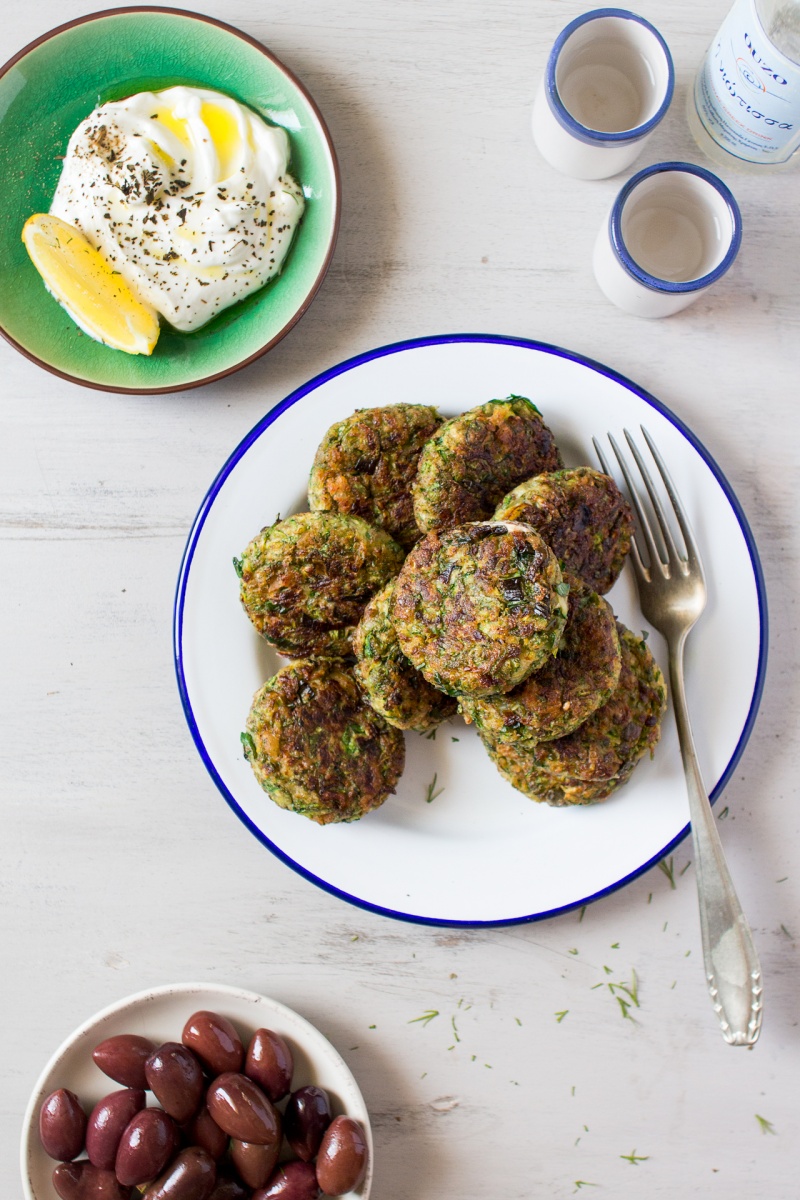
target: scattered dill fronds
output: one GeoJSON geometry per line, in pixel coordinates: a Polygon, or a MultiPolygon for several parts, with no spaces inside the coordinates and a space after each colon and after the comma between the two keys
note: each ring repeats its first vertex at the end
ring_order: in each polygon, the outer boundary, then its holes
{"type": "Polygon", "coordinates": [[[425,734],[426,740],[436,740],[437,728],[435,727],[425,734]]]}
{"type": "Polygon", "coordinates": [[[582,922],[586,909],[586,904],[580,910],[578,921],[578,924],[582,922]]]}
{"type": "Polygon", "coordinates": [[[452,736],[451,737],[451,741],[457,743],[461,740],[460,739],[456,737],[452,736]]]}
{"type": "Polygon", "coordinates": [[[679,873],[680,877],[684,875],[691,865],[691,860],[688,860],[684,867],[683,867],[679,873]]]}
{"type": "Polygon", "coordinates": [[[435,773],[432,781],[428,786],[426,792],[426,803],[430,804],[434,800],[444,791],[444,787],[437,788],[437,774],[435,773]]]}
{"type": "Polygon", "coordinates": [[[460,1037],[458,1033],[454,1014],[451,1018],[451,1024],[455,1039],[457,1043],[461,1041],[460,1037]]]}
{"type": "Polygon", "coordinates": [[[634,1020],[629,1011],[633,1005],[638,1009],[640,1005],[638,994],[638,979],[634,970],[631,971],[631,983],[610,983],[606,984],[619,1006],[624,1019],[634,1020]]]}
{"type": "Polygon", "coordinates": [[[788,930],[785,925],[781,923],[780,928],[787,938],[793,941],[793,936],[788,930]]]}
{"type": "Polygon", "coordinates": [[[771,1122],[758,1114],[754,1114],[761,1130],[762,1134],[770,1133],[776,1136],[776,1132],[771,1122]]]}
{"type": "Polygon", "coordinates": [[[572,948],[567,952],[571,955],[578,955],[579,952],[577,948],[572,948]]]}
{"type": "Polygon", "coordinates": [[[432,1020],[440,1015],[439,1010],[427,1010],[426,1012],[416,1018],[411,1019],[406,1023],[415,1023],[420,1022],[426,1026],[432,1020]]]}
{"type": "Polygon", "coordinates": [[[376,1029],[376,1025],[374,1024],[372,1024],[367,1027],[370,1029],[376,1029]]]}
{"type": "Polygon", "coordinates": [[[650,1156],[637,1156],[634,1148],[629,1155],[620,1155],[619,1157],[633,1165],[637,1165],[643,1161],[648,1161],[650,1156]]]}
{"type": "Polygon", "coordinates": [[[777,880],[776,879],[776,883],[781,883],[787,881],[788,877],[788,875],[777,880]]]}
{"type": "Polygon", "coordinates": [[[575,1192],[584,1187],[589,1186],[599,1186],[598,1184],[591,1181],[575,1180],[575,1192]]]}
{"type": "Polygon", "coordinates": [[[726,818],[729,814],[729,809],[727,805],[718,813],[718,819],[721,820],[726,818]]]}
{"type": "Polygon", "coordinates": [[[562,1022],[566,1015],[568,1015],[569,1010],[563,1010],[554,1014],[558,1023],[562,1022]]]}
{"type": "Polygon", "coordinates": [[[522,1026],[522,1024],[521,1020],[517,1017],[513,1018],[518,1026],[522,1026]]]}
{"type": "Polygon", "coordinates": [[[620,945],[619,941],[615,943],[611,944],[610,948],[617,949],[618,949],[620,945]]]}
{"type": "Polygon", "coordinates": [[[674,878],[674,863],[673,856],[671,856],[667,859],[662,859],[658,864],[659,869],[663,872],[669,881],[671,889],[675,890],[676,886],[674,878]]]}

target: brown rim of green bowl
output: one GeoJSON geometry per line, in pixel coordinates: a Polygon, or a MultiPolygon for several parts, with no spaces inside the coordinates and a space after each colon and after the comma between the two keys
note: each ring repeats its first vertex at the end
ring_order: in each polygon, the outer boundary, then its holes
{"type": "Polygon", "coordinates": [[[96,390],[119,394],[168,394],[197,388],[234,374],[263,356],[295,326],[311,305],[330,266],[338,236],[341,212],[341,179],[337,156],[325,121],[315,101],[298,77],[256,39],[228,23],[197,12],[165,6],[146,5],[120,7],[102,10],[76,18],[51,29],[22,48],[0,67],[0,78],[35,48],[69,29],[101,19],[125,14],[160,13],[202,21],[232,34],[253,47],[274,64],[301,93],[317,119],[330,155],[335,185],[335,208],[332,234],[327,253],[309,293],[288,322],[259,350],[240,362],[219,372],[175,386],[144,388],[118,387],[86,380],[62,371],[44,362],[20,344],[0,326],[0,332],[5,340],[30,361],[52,374],[73,383],[96,390]]]}

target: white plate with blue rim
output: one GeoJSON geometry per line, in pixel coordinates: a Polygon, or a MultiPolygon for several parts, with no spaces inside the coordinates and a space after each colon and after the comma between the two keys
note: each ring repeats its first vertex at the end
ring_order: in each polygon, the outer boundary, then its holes
{"type": "MultiPolygon", "coordinates": [[[[233,560],[259,529],[275,519],[306,508],[306,482],[316,448],[329,426],[360,408],[403,402],[435,404],[446,417],[510,393],[531,397],[554,433],[567,466],[596,465],[591,436],[646,426],[661,451],[694,526],[708,576],[709,604],[686,644],[687,693],[703,775],[713,801],[720,795],[747,742],[756,717],[766,669],[768,609],[758,553],[740,503],[710,453],[675,415],[640,387],[603,365],[557,347],[517,338],[467,334],[425,338],[381,347],[333,367],[300,387],[270,411],[228,457],[200,507],[189,537],[178,581],[174,619],[175,660],[182,705],[198,751],[223,797],[252,833],[280,859],[312,882],[343,899],[385,915],[420,923],[475,926],[534,921],[580,906],[625,885],[672,850],[688,833],[688,807],[677,738],[670,709],[654,757],[640,762],[629,783],[601,805],[556,809],[527,799],[500,778],[473,731],[458,718],[440,727],[434,739],[407,733],[406,768],[393,797],[355,824],[321,826],[276,806],[259,786],[242,754],[240,737],[254,692],[284,663],[256,633],[240,606],[233,560]]],[[[620,620],[636,633],[646,628],[629,568],[607,596],[620,620]]],[[[665,644],[651,631],[648,642],[666,675],[665,644]]]]}

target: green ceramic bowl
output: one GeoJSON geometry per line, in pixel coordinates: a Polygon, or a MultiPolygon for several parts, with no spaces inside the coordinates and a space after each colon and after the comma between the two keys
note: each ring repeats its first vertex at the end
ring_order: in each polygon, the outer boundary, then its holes
{"type": "Polygon", "coordinates": [[[331,261],[339,223],[340,195],[338,168],[330,137],[318,109],[299,81],[259,43],[232,27],[199,14],[165,8],[129,8],[96,13],[61,26],[26,47],[0,70],[0,177],[4,182],[0,221],[0,330],[17,349],[50,372],[87,386],[117,392],[158,393],[191,388],[227,375],[259,357],[285,335],[309,306],[331,261]],[[209,325],[189,335],[164,328],[152,357],[132,356],[98,344],[83,334],[49,294],[27,256],[20,234],[28,215],[49,210],[69,136],[98,103],[145,90],[179,83],[194,84],[226,92],[288,131],[292,148],[291,171],[305,189],[306,211],[281,275],[259,292],[218,315],[209,325]]]}

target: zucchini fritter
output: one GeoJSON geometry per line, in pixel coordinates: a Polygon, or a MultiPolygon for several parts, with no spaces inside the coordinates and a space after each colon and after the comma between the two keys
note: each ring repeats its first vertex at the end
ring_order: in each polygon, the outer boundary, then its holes
{"type": "Polygon", "coordinates": [[[477,522],[427,534],[409,554],[397,579],[389,613],[402,651],[431,684],[450,695],[482,696],[512,690],[532,671],[543,665],[556,650],[566,621],[568,590],[554,555],[536,532],[527,526],[511,523],[477,522]]]}
{"type": "Polygon", "coordinates": [[[556,654],[540,669],[529,675],[518,688],[507,694],[475,699],[463,698],[460,707],[467,720],[495,740],[516,740],[521,738],[537,741],[564,737],[579,727],[591,714],[608,701],[619,681],[622,657],[614,614],[606,601],[579,582],[575,576],[564,575],[570,586],[567,622],[556,654]]]}
{"type": "Polygon", "coordinates": [[[537,743],[533,751],[536,760],[550,775],[561,778],[597,781],[615,776],[628,764],[654,748],[660,738],[660,723],[666,704],[666,687],[660,670],[643,640],[618,623],[622,660],[619,682],[609,701],[599,709],[574,733],[558,740],[537,743]]]}
{"type": "Polygon", "coordinates": [[[353,821],[381,805],[394,790],[404,766],[405,743],[402,733],[388,725],[366,702],[351,671],[338,660],[299,660],[283,668],[256,693],[242,738],[244,753],[262,787],[279,806],[297,812],[320,824],[353,821]]]}
{"type": "Polygon", "coordinates": [[[327,513],[301,513],[262,529],[234,564],[241,580],[240,597],[247,614],[259,633],[282,654],[292,658],[316,655],[341,657],[351,654],[351,635],[370,597],[398,572],[404,557],[402,549],[385,533],[357,517],[327,513]]]}
{"type": "Polygon", "coordinates": [[[494,519],[518,521],[534,526],[551,547],[564,568],[580,577],[592,590],[602,595],[609,591],[620,574],[630,547],[634,524],[631,508],[613,479],[587,466],[536,476],[520,484],[501,501],[494,513],[494,519]]]}
{"type": "Polygon", "coordinates": [[[610,699],[571,734],[556,740],[535,742],[528,739],[498,739],[481,732],[481,737],[495,764],[511,785],[533,798],[554,805],[586,804],[605,798],[629,778],[637,762],[648,752],[652,753],[660,737],[661,722],[666,706],[666,687],[660,670],[644,642],[618,623],[622,660],[619,682],[610,699]]]}
{"type": "Polygon", "coordinates": [[[402,652],[389,613],[390,603],[396,583],[391,581],[368,604],[353,637],[353,648],[357,659],[354,672],[372,707],[392,725],[400,729],[409,729],[422,733],[434,728],[458,711],[456,701],[432,686],[414,667],[402,652]]]}
{"type": "Polygon", "coordinates": [[[385,530],[407,549],[421,536],[414,517],[411,491],[421,450],[442,422],[435,408],[423,405],[399,404],[359,411],[330,427],[317,450],[309,481],[309,506],[312,511],[335,511],[358,516],[385,530]]]}
{"type": "Polygon", "coordinates": [[[630,778],[635,762],[629,763],[618,775],[597,781],[555,778],[535,762],[532,753],[533,743],[522,740],[515,742],[504,739],[494,739],[485,734],[481,734],[483,743],[500,774],[517,790],[538,802],[543,802],[555,807],[566,807],[593,804],[607,798],[630,778]]]}
{"type": "Polygon", "coordinates": [[[556,470],[563,465],[552,434],[534,404],[525,397],[511,396],[490,401],[446,422],[426,444],[420,456],[417,477],[413,487],[414,511],[417,525],[425,532],[491,518],[498,501],[519,483],[535,474],[556,470]]]}

